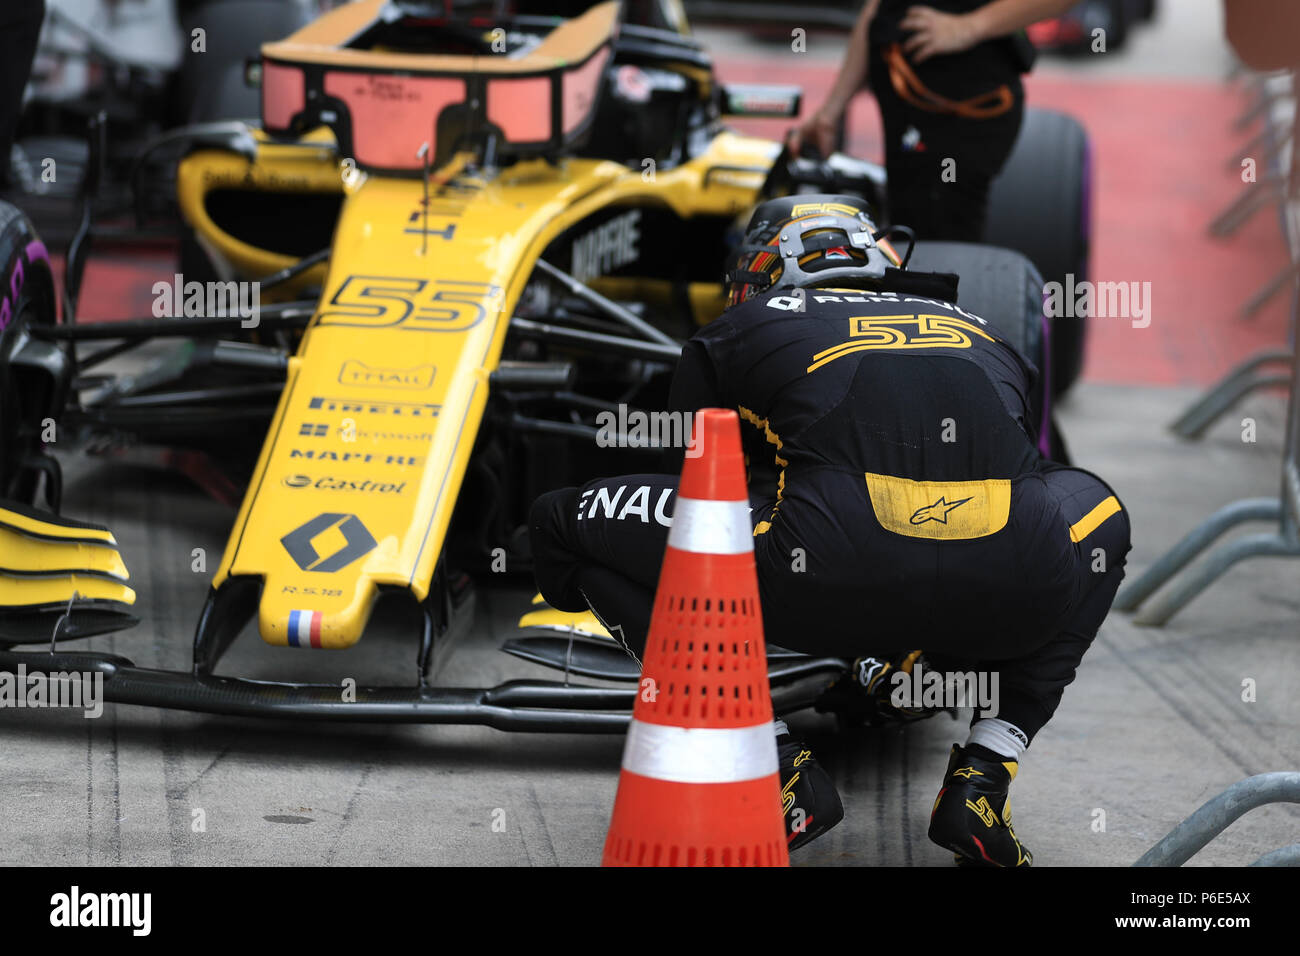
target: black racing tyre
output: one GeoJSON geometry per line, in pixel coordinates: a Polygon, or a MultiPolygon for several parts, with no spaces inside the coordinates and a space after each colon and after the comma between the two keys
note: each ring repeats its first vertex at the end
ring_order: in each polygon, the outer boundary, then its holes
{"type": "Polygon", "coordinates": [[[958,305],[989,322],[1011,344],[1044,374],[1042,323],[1042,279],[1034,264],[1021,253],[988,245],[958,242],[921,242],[917,244],[908,265],[908,270],[955,273],[959,276],[958,305]]]}
{"type": "Polygon", "coordinates": [[[1076,50],[1082,54],[1101,52],[1095,48],[1095,31],[1102,30],[1104,34],[1105,52],[1119,51],[1127,41],[1129,19],[1129,0],[1080,0],[1067,15],[1074,16],[1084,32],[1076,50]]]}
{"type": "MultiPolygon", "coordinates": [[[[301,7],[290,0],[208,0],[192,4],[181,16],[186,38],[192,38],[196,29],[204,30],[206,50],[199,54],[188,47],[176,81],[177,122],[189,124],[227,120],[260,120],[260,91],[245,82],[245,61],[259,56],[261,44],[282,39],[306,23],[307,19],[301,7]]],[[[180,271],[188,280],[205,281],[219,278],[207,255],[192,237],[181,242],[180,271]]]]}
{"type": "MultiPolygon", "coordinates": [[[[58,418],[67,396],[74,368],[71,346],[33,337],[33,326],[58,324],[58,297],[48,254],[26,216],[10,203],[0,202],[0,497],[34,504],[40,473],[34,466],[43,456],[43,421],[58,418]]],[[[59,489],[47,484],[47,493],[55,504],[59,489]]]]}
{"type": "Polygon", "coordinates": [[[1039,370],[1039,376],[1030,399],[1040,420],[1034,423],[1036,428],[1046,427],[1047,443],[1044,449],[1053,460],[1069,464],[1069,454],[1053,420],[1041,421],[1043,409],[1051,406],[1044,389],[1051,376],[1051,356],[1044,353],[1042,298],[1043,279],[1032,261],[1017,251],[984,245],[958,242],[918,242],[907,267],[920,271],[951,272],[959,276],[957,305],[990,323],[1004,340],[1011,344],[1039,370]]]}
{"type": "MultiPolygon", "coordinates": [[[[1065,114],[1049,110],[1029,109],[1011,157],[991,186],[985,239],[989,244],[1016,250],[1032,259],[1045,281],[1065,283],[1067,274],[1073,274],[1077,283],[1089,278],[1091,226],[1091,150],[1087,134],[1077,120],[1065,114]]],[[[1065,316],[1053,319],[1051,328],[1052,374],[1052,395],[1062,395],[1077,379],[1083,367],[1087,323],[1083,317],[1065,316]]]]}
{"type": "Polygon", "coordinates": [[[253,120],[260,116],[260,92],[244,83],[245,60],[259,57],[262,43],[280,40],[308,22],[303,7],[292,0],[207,0],[182,15],[182,26],[186,42],[185,53],[176,82],[176,122],[193,123],[237,119],[253,120]],[[201,52],[194,50],[193,32],[202,29],[205,49],[201,52]]]}
{"type": "Polygon", "coordinates": [[[1128,0],[1108,0],[1108,8],[1109,26],[1107,30],[1107,51],[1117,50],[1123,47],[1127,41],[1130,22],[1130,5],[1128,0]]]}

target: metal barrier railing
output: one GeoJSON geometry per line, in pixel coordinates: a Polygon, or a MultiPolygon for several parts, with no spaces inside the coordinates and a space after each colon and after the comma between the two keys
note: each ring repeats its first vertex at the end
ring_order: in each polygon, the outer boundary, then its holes
{"type": "MultiPolygon", "coordinates": [[[[1206,803],[1180,824],[1133,864],[1137,867],[1181,866],[1241,816],[1262,805],[1277,803],[1300,803],[1300,772],[1277,772],[1255,775],[1236,783],[1206,803]]],[[[1300,866],[1300,844],[1293,844],[1261,856],[1251,866],[1300,866]]]]}
{"type": "MultiPolygon", "coordinates": [[[[1263,114],[1272,133],[1264,138],[1266,155],[1275,169],[1274,174],[1255,186],[1277,202],[1291,265],[1246,304],[1251,313],[1277,289],[1291,285],[1289,347],[1266,350],[1241,364],[1188,409],[1170,427],[1182,437],[1194,439],[1250,391],[1269,386],[1288,386],[1286,437],[1284,441],[1281,488],[1277,498],[1239,499],[1210,516],[1142,574],[1121,589],[1113,605],[1117,610],[1138,610],[1134,623],[1160,627],[1239,561],[1258,556],[1300,557],[1300,347],[1300,206],[1297,153],[1300,147],[1296,118],[1296,95],[1282,96],[1279,85],[1266,76],[1256,83],[1261,101],[1247,110],[1247,117],[1263,114]],[[1244,535],[1211,553],[1207,559],[1154,599],[1147,600],[1233,526],[1249,521],[1276,521],[1277,531],[1244,535]],[[1260,373],[1260,368],[1285,361],[1290,367],[1286,372],[1260,373]]],[[[1211,231],[1232,232],[1260,205],[1257,194],[1249,194],[1213,222],[1211,231]]],[[[1291,74],[1287,90],[1300,95],[1300,74],[1291,74]]]]}
{"type": "Polygon", "coordinates": [[[1286,847],[1280,848],[1265,855],[1249,865],[1253,867],[1263,867],[1284,866],[1289,867],[1300,866],[1300,842],[1286,847]]]}
{"type": "MultiPolygon", "coordinates": [[[[1265,177],[1247,190],[1210,224],[1210,234],[1225,238],[1237,230],[1257,211],[1272,202],[1278,210],[1280,227],[1291,253],[1288,264],[1245,303],[1241,311],[1244,318],[1253,317],[1275,294],[1293,286],[1300,277],[1300,241],[1288,220],[1288,198],[1300,185],[1293,177],[1297,162],[1293,145],[1296,140],[1295,119],[1300,92],[1300,74],[1255,75],[1248,83],[1255,90],[1256,104],[1246,110],[1237,125],[1263,115],[1263,130],[1232,157],[1231,166],[1238,171],[1248,158],[1267,169],[1265,177]]],[[[1176,434],[1189,439],[1200,438],[1208,427],[1247,394],[1257,389],[1289,384],[1292,375],[1288,369],[1295,343],[1294,326],[1288,347],[1264,350],[1239,365],[1188,409],[1170,426],[1176,434]],[[1257,374],[1263,368],[1280,364],[1276,371],[1257,374]]]]}

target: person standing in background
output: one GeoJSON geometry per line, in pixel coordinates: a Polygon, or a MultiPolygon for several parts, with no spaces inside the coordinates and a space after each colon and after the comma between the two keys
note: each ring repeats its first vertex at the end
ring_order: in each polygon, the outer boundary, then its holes
{"type": "Polygon", "coordinates": [[[1029,24],[1064,13],[1076,0],[932,0],[930,5],[913,4],[910,0],[866,0],[851,32],[845,57],[826,101],[790,134],[789,146],[796,156],[807,147],[825,156],[832,152],[849,100],[868,81],[880,107],[884,129],[889,210],[888,221],[908,223],[919,239],[981,241],[986,216],[989,186],[1011,153],[1023,118],[1022,74],[1031,68],[1035,51],[1022,31],[1029,24]]]}

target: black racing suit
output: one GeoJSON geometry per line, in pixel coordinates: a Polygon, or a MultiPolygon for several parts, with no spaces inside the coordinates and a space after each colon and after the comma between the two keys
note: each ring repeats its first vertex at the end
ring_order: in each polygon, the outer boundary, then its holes
{"type": "Polygon", "coordinates": [[[1032,63],[1032,47],[1022,34],[986,41],[960,53],[934,56],[917,65],[901,53],[901,45],[911,34],[898,26],[910,6],[926,5],[947,13],[965,13],[983,6],[988,0],[882,0],[869,29],[869,83],[882,113],[890,222],[910,226],[920,239],[983,241],[989,186],[1010,155],[1023,121],[1024,100],[1021,74],[1032,63]],[[891,49],[898,49],[906,62],[891,66],[891,49]],[[909,72],[921,87],[907,82],[909,72]]]}
{"type": "MultiPolygon", "coordinates": [[[[731,308],[687,343],[673,381],[670,403],[677,412],[715,406],[738,410],[749,473],[755,552],[767,642],[814,655],[854,657],[924,648],[933,665],[954,668],[999,661],[1002,718],[1031,736],[1047,722],[1114,599],[1129,546],[1129,521],[1110,488],[1088,472],[1052,463],[1038,452],[1029,396],[1036,371],[983,320],[936,299],[839,290],[808,290],[805,312],[795,296],[768,294],[731,308]]],[[[538,586],[549,604],[569,612],[592,608],[634,654],[643,647],[676,485],[676,475],[638,475],[597,481],[541,497],[530,520],[538,586]]]]}

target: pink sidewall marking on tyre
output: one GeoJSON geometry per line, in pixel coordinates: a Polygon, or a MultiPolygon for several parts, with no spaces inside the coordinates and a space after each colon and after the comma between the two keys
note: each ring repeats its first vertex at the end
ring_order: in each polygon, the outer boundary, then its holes
{"type": "Polygon", "coordinates": [[[15,262],[14,268],[10,276],[9,288],[10,290],[10,301],[16,304],[20,293],[25,281],[25,265],[23,260],[20,256],[15,262]]]}
{"type": "Polygon", "coordinates": [[[13,313],[25,282],[26,272],[25,264],[34,264],[39,261],[44,261],[48,266],[50,262],[47,249],[39,239],[34,239],[26,245],[21,256],[16,259],[8,284],[9,293],[0,304],[0,332],[6,329],[13,317],[13,313]]]}
{"type": "Polygon", "coordinates": [[[38,261],[44,261],[48,265],[50,261],[47,249],[42,241],[38,239],[33,239],[25,248],[24,253],[28,263],[34,264],[38,261]]]}

